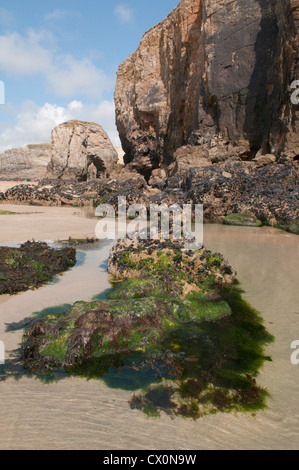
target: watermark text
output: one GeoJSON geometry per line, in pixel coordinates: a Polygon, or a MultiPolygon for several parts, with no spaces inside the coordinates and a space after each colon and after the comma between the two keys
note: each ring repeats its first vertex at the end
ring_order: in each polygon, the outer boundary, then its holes
{"type": "Polygon", "coordinates": [[[295,349],[291,356],[291,363],[294,365],[298,365],[299,363],[299,340],[294,340],[291,345],[291,349],[295,349]]]}
{"type": "Polygon", "coordinates": [[[153,203],[149,209],[145,206],[141,204],[135,204],[127,206],[125,196],[119,196],[118,200],[117,217],[116,210],[112,205],[106,204],[99,205],[96,210],[95,215],[101,218],[97,224],[96,229],[96,237],[101,240],[106,239],[116,240],[125,238],[146,240],[171,239],[175,241],[180,240],[184,241],[186,250],[194,250],[201,249],[203,244],[203,205],[197,204],[193,207],[189,204],[183,205],[173,204],[169,206],[165,204],[158,205],[153,203]]]}

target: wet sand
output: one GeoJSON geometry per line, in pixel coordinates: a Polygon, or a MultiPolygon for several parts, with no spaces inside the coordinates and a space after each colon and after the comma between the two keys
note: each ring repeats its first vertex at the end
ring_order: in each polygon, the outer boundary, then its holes
{"type": "Polygon", "coordinates": [[[6,211],[15,212],[15,214],[9,215],[0,215],[0,243],[25,241],[34,239],[35,241],[42,240],[59,240],[68,239],[70,235],[73,238],[79,238],[94,237],[97,219],[87,218],[87,211],[90,215],[94,214],[94,208],[85,209],[66,207],[43,207],[19,205],[7,204],[0,204],[0,211],[6,211]]]}
{"type": "MultiPolygon", "coordinates": [[[[266,363],[258,379],[260,385],[267,387],[273,398],[268,401],[269,409],[254,416],[250,414],[220,414],[205,417],[196,422],[178,418],[173,420],[163,415],[161,419],[149,419],[140,412],[131,410],[128,403],[132,392],[108,388],[103,381],[72,378],[46,385],[35,379],[22,378],[18,381],[10,379],[0,384],[0,449],[143,449],[157,450],[176,449],[298,449],[299,445],[299,366],[290,364],[291,342],[299,337],[298,293],[299,275],[298,269],[299,247],[298,237],[277,230],[207,225],[204,230],[206,247],[222,252],[238,272],[238,277],[250,303],[261,312],[269,332],[275,335],[276,342],[267,348],[267,353],[272,356],[274,362],[266,363]]],[[[109,250],[108,243],[96,255],[90,251],[84,263],[64,274],[59,282],[39,289],[5,299],[0,306],[0,339],[4,338],[8,351],[16,348],[21,338],[21,332],[5,333],[5,323],[19,321],[33,311],[49,306],[91,297],[109,286],[104,260],[109,250]]],[[[77,219],[77,230],[88,231],[90,220],[71,215],[77,219]]],[[[45,213],[42,217],[49,217],[52,208],[42,208],[45,213]]],[[[57,223],[56,227],[64,227],[64,212],[61,212],[61,225],[57,223]]],[[[49,239],[47,229],[44,238],[49,239]]],[[[34,215],[27,215],[30,220],[34,215]]]]}

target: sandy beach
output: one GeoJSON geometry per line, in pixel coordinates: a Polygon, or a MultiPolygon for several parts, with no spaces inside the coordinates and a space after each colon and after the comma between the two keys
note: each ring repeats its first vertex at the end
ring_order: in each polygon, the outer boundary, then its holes
{"type": "Polygon", "coordinates": [[[65,207],[42,207],[7,204],[0,204],[0,211],[7,211],[14,212],[14,214],[4,215],[0,215],[0,222],[1,226],[0,235],[0,243],[25,241],[34,239],[35,241],[42,240],[64,240],[70,237],[75,238],[79,238],[94,237],[97,219],[87,218],[87,214],[93,215],[93,208],[85,208],[85,209],[65,207]]]}
{"type": "Polygon", "coordinates": [[[104,450],[114,465],[146,464],[146,460],[113,460],[114,451],[133,456],[135,450],[149,451],[154,457],[164,452],[199,455],[200,450],[299,450],[299,441],[299,57],[299,0],[237,2],[230,0],[154,0],[150,2],[92,2],[36,2],[1,2],[0,104],[0,450],[104,450]]]}
{"type": "MultiPolygon", "coordinates": [[[[298,376],[299,368],[290,363],[290,343],[298,337],[299,321],[297,299],[299,246],[297,237],[277,230],[209,225],[205,227],[205,242],[208,248],[222,252],[237,270],[247,300],[261,312],[268,330],[276,337],[275,343],[267,348],[267,353],[272,356],[273,362],[266,364],[257,381],[273,395],[268,402],[269,409],[255,414],[220,414],[205,417],[196,422],[179,418],[173,420],[164,415],[161,419],[149,419],[138,411],[132,411],[128,403],[132,392],[108,388],[104,381],[71,378],[47,385],[33,378],[9,379],[0,383],[0,448],[6,449],[205,449],[294,449],[298,447],[298,423],[299,417],[297,404],[299,399],[298,376]]],[[[7,345],[8,357],[18,346],[23,332],[6,332],[6,324],[17,322],[44,308],[89,298],[110,286],[105,265],[109,250],[109,243],[101,252],[86,254],[83,262],[63,275],[59,281],[39,289],[14,296],[5,296],[0,302],[0,337],[7,345]]],[[[91,236],[94,230],[95,219],[88,219],[82,210],[68,208],[34,207],[2,205],[1,209],[22,212],[17,215],[1,216],[1,243],[24,240],[32,238],[48,240],[73,236],[91,236]]]]}

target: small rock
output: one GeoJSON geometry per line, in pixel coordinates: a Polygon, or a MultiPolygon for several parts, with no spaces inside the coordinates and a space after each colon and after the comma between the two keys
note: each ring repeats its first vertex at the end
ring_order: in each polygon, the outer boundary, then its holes
{"type": "Polygon", "coordinates": [[[257,164],[258,167],[267,166],[265,165],[270,165],[276,162],[276,158],[275,155],[270,154],[262,155],[258,155],[258,153],[254,160],[257,164]]]}

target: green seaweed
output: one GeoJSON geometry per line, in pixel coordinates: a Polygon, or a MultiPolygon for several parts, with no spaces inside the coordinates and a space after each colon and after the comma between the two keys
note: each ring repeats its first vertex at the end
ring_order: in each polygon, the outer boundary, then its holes
{"type": "Polygon", "coordinates": [[[16,213],[11,211],[5,210],[0,210],[0,215],[15,215],[16,213]]]}
{"type": "Polygon", "coordinates": [[[277,228],[281,230],[286,231],[286,232],[294,234],[299,235],[299,224],[292,224],[288,225],[284,224],[278,224],[274,227],[277,228]]]}
{"type": "Polygon", "coordinates": [[[104,380],[108,386],[136,392],[129,403],[131,407],[143,411],[147,416],[158,417],[162,413],[196,419],[208,413],[239,411],[253,412],[266,406],[268,392],[257,385],[256,378],[265,361],[271,360],[264,352],[265,345],[273,341],[273,337],[266,331],[261,316],[243,298],[237,281],[229,285],[216,283],[217,274],[231,272],[220,255],[201,250],[197,253],[196,264],[193,252],[182,252],[176,245],[171,249],[171,243],[167,241],[167,248],[147,251],[140,259],[132,257],[132,251],[125,251],[118,257],[118,264],[133,271],[138,276],[115,284],[103,299],[96,299],[90,302],[77,302],[65,312],[54,311],[37,319],[24,333],[22,346],[26,368],[39,374],[48,370],[64,369],[71,375],[104,380]],[[185,284],[191,283],[191,292],[183,295],[185,284]]]}
{"type": "Polygon", "coordinates": [[[16,248],[4,247],[0,247],[0,269],[1,273],[0,284],[0,294],[11,294],[24,291],[30,288],[36,288],[51,281],[55,275],[59,274],[71,267],[76,263],[76,251],[72,248],[66,248],[59,250],[51,249],[46,243],[29,241],[16,248]]]}
{"type": "Polygon", "coordinates": [[[234,214],[230,214],[226,216],[223,220],[223,224],[226,225],[244,226],[259,227],[263,226],[263,225],[262,221],[257,219],[253,216],[249,214],[245,214],[235,213],[234,214]]]}

